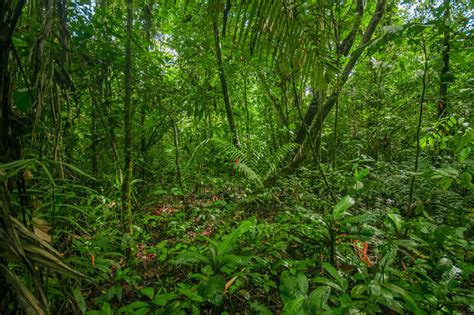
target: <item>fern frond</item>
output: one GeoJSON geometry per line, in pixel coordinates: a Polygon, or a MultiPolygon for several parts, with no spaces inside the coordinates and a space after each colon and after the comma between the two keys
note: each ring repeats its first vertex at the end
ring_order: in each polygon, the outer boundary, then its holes
{"type": "Polygon", "coordinates": [[[264,178],[266,179],[267,178],[274,174],[278,169],[278,167],[282,165],[288,155],[296,151],[300,146],[299,144],[293,143],[289,143],[280,147],[270,158],[271,159],[267,162],[268,164],[268,168],[264,178]]]}
{"type": "Polygon", "coordinates": [[[250,167],[244,162],[239,162],[236,166],[237,171],[243,174],[250,180],[256,183],[260,186],[264,186],[263,185],[262,181],[259,175],[250,167]]]}
{"type": "Polygon", "coordinates": [[[213,146],[213,148],[217,150],[221,156],[232,161],[239,159],[239,161],[245,160],[245,154],[239,148],[235,147],[235,145],[229,142],[222,140],[223,139],[211,138],[213,139],[209,139],[209,143],[213,146]]]}

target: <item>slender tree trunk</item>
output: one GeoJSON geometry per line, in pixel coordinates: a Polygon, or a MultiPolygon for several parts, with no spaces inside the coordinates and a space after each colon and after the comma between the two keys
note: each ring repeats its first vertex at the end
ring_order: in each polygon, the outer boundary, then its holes
{"type": "Polygon", "coordinates": [[[444,0],[443,4],[444,6],[444,35],[442,45],[442,61],[443,65],[440,74],[440,85],[438,105],[438,119],[443,118],[446,113],[448,102],[448,81],[450,54],[450,29],[449,25],[450,17],[450,0],[444,0]]]}
{"type": "Polygon", "coordinates": [[[100,112],[99,115],[105,130],[107,132],[111,147],[114,153],[114,161],[118,160],[116,133],[115,134],[116,120],[113,115],[112,92],[111,79],[108,74],[109,69],[107,68],[105,71],[105,84],[104,86],[105,90],[104,99],[106,107],[107,118],[106,120],[100,112]],[[104,123],[107,121],[107,124],[104,123]]]}
{"type": "Polygon", "coordinates": [[[226,111],[227,118],[232,136],[233,142],[236,147],[240,148],[241,144],[239,138],[235,122],[232,108],[230,100],[229,94],[225,72],[222,57],[221,44],[220,40],[217,20],[215,20],[213,24],[216,54],[221,84],[222,90],[226,111]]]}
{"type": "Polygon", "coordinates": [[[179,148],[179,137],[176,122],[174,119],[172,119],[173,135],[174,144],[175,148],[175,159],[176,173],[178,181],[179,186],[182,193],[183,198],[183,204],[186,209],[187,205],[185,195],[185,190],[182,175],[180,163],[179,148]]]}
{"type": "MultiPolygon", "coordinates": [[[[386,0],[378,0],[375,11],[363,35],[360,43],[357,49],[354,50],[348,62],[344,68],[336,83],[333,91],[324,104],[318,104],[319,98],[316,92],[303,118],[303,121],[298,131],[295,141],[296,143],[303,144],[307,138],[307,135],[309,131],[314,135],[313,140],[314,142],[322,128],[324,121],[334,106],[344,85],[347,81],[352,71],[374,33],[378,24],[383,16],[386,0]],[[312,123],[317,115],[315,124],[312,123]],[[320,110],[317,107],[322,106],[320,110]],[[313,125],[313,128],[309,128],[313,125]],[[308,129],[308,132],[304,130],[308,129]]],[[[294,155],[290,162],[281,170],[280,175],[290,173],[303,161],[304,157],[303,151],[304,149],[303,145],[294,155]]],[[[273,177],[272,176],[267,182],[273,182],[273,177]]]]}
{"type": "Polygon", "coordinates": [[[287,123],[285,115],[285,114],[283,110],[283,106],[278,102],[278,100],[272,92],[270,87],[267,82],[267,80],[265,76],[262,71],[258,71],[258,75],[265,89],[265,91],[268,97],[272,103],[279,117],[281,123],[285,125],[286,127],[287,123]]]}
{"type": "MultiPolygon", "coordinates": [[[[367,42],[371,39],[373,33],[379,21],[373,21],[375,16],[377,18],[380,12],[380,19],[383,14],[383,9],[385,0],[378,0],[377,7],[373,17],[363,36],[362,41],[357,50],[353,54],[350,60],[343,71],[339,84],[336,88],[341,90],[347,79],[349,74],[352,70],[363,51],[363,48],[367,42]],[[345,79],[344,81],[345,73],[348,73],[345,79]]],[[[351,31],[347,37],[339,44],[339,36],[337,36],[337,41],[336,52],[338,55],[347,55],[353,46],[357,32],[359,29],[364,13],[363,4],[363,0],[357,0],[357,14],[351,31]]],[[[304,116],[304,123],[310,128],[315,117],[318,112],[319,102],[318,98],[321,97],[317,94],[315,94],[304,116]]],[[[306,135],[303,124],[301,124],[294,142],[302,145],[306,137],[306,135]]],[[[338,32],[337,28],[335,32],[338,32]]]]}
{"type": "Polygon", "coordinates": [[[131,184],[133,176],[132,159],[132,121],[133,117],[132,104],[132,42],[133,18],[133,0],[127,0],[127,37],[125,51],[125,87],[124,110],[124,172],[123,170],[124,177],[122,183],[122,211],[121,215],[123,231],[127,232],[131,235],[133,233],[132,224],[131,193],[131,184]],[[125,215],[127,219],[125,223],[125,215]]]}
{"type": "Polygon", "coordinates": [[[91,163],[92,173],[95,178],[98,178],[98,155],[99,157],[98,148],[97,123],[97,112],[98,106],[97,99],[91,95],[91,104],[92,102],[91,111],[92,111],[91,116],[91,152],[92,150],[91,157],[91,163]]]}
{"type": "Polygon", "coordinates": [[[247,88],[247,78],[245,75],[243,79],[244,83],[244,100],[245,118],[246,125],[247,141],[251,140],[250,139],[250,117],[248,107],[247,88]]]}
{"type": "MultiPolygon", "coordinates": [[[[378,0],[375,11],[363,35],[361,42],[356,50],[352,54],[348,62],[344,68],[339,78],[334,90],[323,105],[321,110],[316,112],[317,119],[311,131],[316,135],[319,133],[326,118],[334,106],[344,85],[348,81],[349,76],[363,52],[372,37],[375,30],[383,15],[386,0],[378,0]]],[[[310,116],[311,121],[315,118],[310,116]]]]}
{"type": "Polygon", "coordinates": [[[332,151],[332,164],[334,168],[336,166],[337,158],[338,134],[338,130],[339,102],[339,98],[336,102],[335,107],[334,126],[333,130],[334,134],[333,146],[332,151]]]}
{"type": "Polygon", "coordinates": [[[146,108],[146,103],[148,99],[147,97],[144,101],[143,99],[140,110],[140,128],[141,126],[140,134],[140,155],[141,159],[140,166],[140,176],[142,180],[145,180],[145,169],[146,161],[145,163],[146,155],[146,134],[145,130],[146,108]]]}
{"type": "Polygon", "coordinates": [[[27,0],[20,0],[13,9],[13,1],[4,1],[0,6],[0,103],[0,161],[7,162],[13,160],[19,151],[17,140],[14,134],[14,128],[12,128],[10,119],[11,113],[11,76],[9,64],[10,62],[10,54],[12,46],[12,39],[24,6],[27,0]]]}
{"type": "Polygon", "coordinates": [[[422,82],[422,88],[419,107],[419,115],[417,128],[416,139],[416,149],[415,160],[414,173],[415,173],[412,177],[410,187],[409,200],[408,207],[406,215],[408,217],[412,215],[412,207],[414,192],[415,180],[416,174],[419,168],[420,143],[420,134],[422,122],[423,106],[425,101],[426,87],[427,85],[426,80],[428,69],[428,59],[426,46],[426,42],[422,33],[422,46],[424,57],[424,64],[422,82]]]}
{"type": "Polygon", "coordinates": [[[312,122],[318,111],[318,105],[319,99],[318,92],[316,92],[312,99],[308,108],[304,116],[304,124],[302,123],[300,127],[294,140],[295,143],[299,144],[303,144],[303,143],[306,138],[305,126],[310,126],[312,122]]]}
{"type": "MultiPolygon", "coordinates": [[[[140,177],[144,182],[146,174],[146,157],[147,153],[146,144],[146,139],[147,131],[145,128],[145,124],[147,112],[147,105],[150,100],[150,96],[147,89],[144,93],[146,98],[141,101],[140,112],[140,158],[141,158],[139,170],[140,172],[140,177]]],[[[147,43],[146,48],[147,52],[150,52],[151,29],[153,21],[152,10],[152,5],[149,1],[143,8],[145,38],[147,43]]]]}
{"type": "MultiPolygon", "coordinates": [[[[346,52],[341,48],[340,39],[340,26],[341,22],[340,19],[341,7],[339,1],[337,4],[337,21],[333,14],[334,31],[335,41],[339,46],[337,52],[336,65],[339,69],[340,63],[340,54],[346,52]]],[[[332,150],[332,163],[333,167],[336,167],[337,158],[338,136],[338,130],[339,108],[339,98],[337,98],[335,106],[335,111],[333,132],[334,136],[332,150]]],[[[353,29],[358,30],[364,13],[363,2],[362,0],[358,0],[357,5],[358,13],[353,29]]],[[[355,36],[355,32],[351,40],[349,49],[352,47],[355,36]]],[[[351,34],[347,37],[351,36],[351,34]]]]}

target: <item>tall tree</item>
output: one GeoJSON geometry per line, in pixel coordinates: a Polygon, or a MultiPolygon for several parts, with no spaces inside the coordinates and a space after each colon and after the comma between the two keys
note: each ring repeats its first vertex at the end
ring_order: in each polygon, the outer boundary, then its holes
{"type": "Polygon", "coordinates": [[[236,125],[235,122],[232,107],[230,100],[227,81],[223,62],[221,44],[219,33],[217,17],[214,17],[213,25],[213,29],[215,44],[215,50],[217,61],[221,85],[228,123],[232,134],[232,138],[233,142],[236,147],[240,147],[241,146],[236,125]]]}
{"type": "Polygon", "coordinates": [[[133,117],[132,102],[132,42],[133,20],[133,0],[127,0],[127,32],[125,52],[125,70],[124,74],[125,82],[124,113],[124,164],[122,188],[122,209],[121,213],[122,229],[130,234],[133,232],[132,227],[131,193],[131,185],[133,176],[132,157],[132,121],[133,117]],[[125,214],[127,220],[125,223],[125,214]]]}
{"type": "MultiPolygon", "coordinates": [[[[319,110],[318,94],[314,96],[310,106],[304,116],[305,123],[309,126],[313,125],[311,131],[316,137],[314,138],[317,142],[317,137],[326,118],[336,103],[343,88],[348,79],[350,74],[357,63],[368,43],[371,39],[384,13],[384,11],[386,0],[378,0],[376,6],[375,10],[358,46],[352,53],[350,58],[339,76],[332,92],[319,110]]],[[[305,138],[304,126],[301,126],[296,139],[296,142],[301,144],[304,142],[305,138]]],[[[293,166],[297,165],[301,160],[301,158],[297,158],[293,160],[293,166]]],[[[358,22],[356,21],[354,26],[358,28],[358,22]]]]}
{"type": "Polygon", "coordinates": [[[0,99],[0,154],[2,162],[7,162],[15,155],[19,158],[16,138],[14,134],[15,130],[11,125],[11,97],[12,79],[10,62],[10,58],[13,46],[12,39],[21,15],[23,8],[27,0],[19,0],[15,5],[15,1],[3,1],[0,5],[0,99]]]}
{"type": "Polygon", "coordinates": [[[440,74],[440,84],[438,106],[438,118],[442,118],[446,112],[448,100],[448,90],[449,72],[450,50],[450,25],[449,27],[450,19],[450,0],[444,0],[443,3],[443,29],[442,52],[442,66],[440,74]]]}

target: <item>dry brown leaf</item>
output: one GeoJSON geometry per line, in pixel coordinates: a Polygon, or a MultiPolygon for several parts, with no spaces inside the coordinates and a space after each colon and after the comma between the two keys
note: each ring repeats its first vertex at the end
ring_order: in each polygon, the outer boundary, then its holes
{"type": "Polygon", "coordinates": [[[227,292],[228,290],[238,277],[239,276],[234,276],[233,278],[228,281],[225,285],[225,289],[224,292],[227,292]]]}
{"type": "Polygon", "coordinates": [[[33,227],[34,231],[34,234],[39,238],[44,241],[48,243],[51,243],[51,236],[39,228],[35,227],[33,227]]]}

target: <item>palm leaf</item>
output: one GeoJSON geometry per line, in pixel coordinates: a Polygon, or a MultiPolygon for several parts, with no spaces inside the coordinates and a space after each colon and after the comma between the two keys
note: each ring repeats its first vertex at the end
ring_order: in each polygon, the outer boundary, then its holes
{"type": "Polygon", "coordinates": [[[3,276],[6,281],[10,287],[16,293],[16,297],[18,302],[26,314],[37,315],[48,314],[43,310],[47,308],[41,304],[31,292],[19,279],[16,275],[9,270],[7,266],[0,264],[0,268],[3,276]]]}

